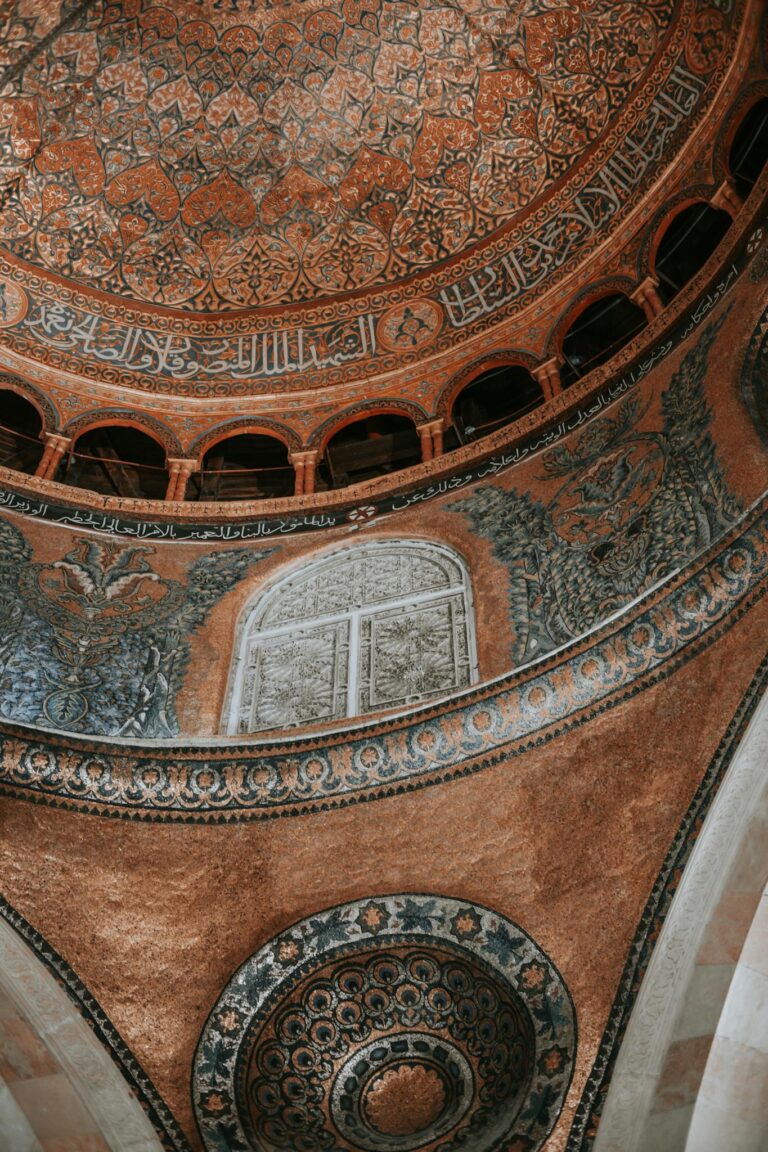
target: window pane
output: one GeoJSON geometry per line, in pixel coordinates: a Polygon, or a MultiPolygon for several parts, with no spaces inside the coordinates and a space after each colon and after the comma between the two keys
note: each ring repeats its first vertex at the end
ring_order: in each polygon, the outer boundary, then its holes
{"type": "Polygon", "coordinates": [[[299,628],[270,638],[255,639],[249,646],[239,723],[240,733],[292,727],[316,722],[343,718],[346,714],[349,631],[349,623],[345,621],[322,627],[299,628]]]}
{"type": "Polygon", "coordinates": [[[363,618],[361,625],[358,707],[361,714],[408,704],[469,685],[471,681],[471,667],[463,595],[457,594],[447,598],[389,612],[385,610],[363,618]]]}

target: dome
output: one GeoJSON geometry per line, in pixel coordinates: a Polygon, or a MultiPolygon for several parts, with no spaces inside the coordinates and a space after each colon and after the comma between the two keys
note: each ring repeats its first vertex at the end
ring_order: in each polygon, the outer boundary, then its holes
{"type": "Polygon", "coordinates": [[[576,1023],[569,995],[555,966],[519,927],[475,904],[433,896],[406,894],[358,901],[322,912],[282,933],[252,956],[232,978],[212,1013],[198,1047],[194,1082],[197,1116],[206,1149],[212,1152],[314,1152],[328,1147],[346,1152],[406,1152],[461,1149],[540,1148],[571,1078],[576,1023]]]}

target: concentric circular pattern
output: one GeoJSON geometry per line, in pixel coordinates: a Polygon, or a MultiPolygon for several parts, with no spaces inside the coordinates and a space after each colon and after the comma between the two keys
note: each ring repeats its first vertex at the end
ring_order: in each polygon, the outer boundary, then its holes
{"type": "Polygon", "coordinates": [[[351,903],[302,921],[262,948],[237,971],[210,1017],[197,1051],[194,1085],[198,1121],[208,1152],[406,1152],[462,1149],[527,1152],[540,1148],[558,1115],[570,1081],[575,1049],[575,1019],[568,992],[552,963],[519,927],[483,907],[431,896],[404,895],[351,903]]]}

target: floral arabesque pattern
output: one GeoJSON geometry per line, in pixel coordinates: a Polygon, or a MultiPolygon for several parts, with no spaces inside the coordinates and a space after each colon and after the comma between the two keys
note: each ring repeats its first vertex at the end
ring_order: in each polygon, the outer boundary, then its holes
{"type": "MultiPolygon", "coordinates": [[[[606,128],[659,48],[675,12],[672,0],[605,0],[566,6],[531,0],[522,3],[361,0],[319,4],[254,5],[246,14],[223,13],[217,4],[171,5],[101,1],[85,8],[28,63],[12,95],[0,101],[4,183],[14,190],[0,226],[0,240],[17,255],[92,286],[159,304],[224,309],[299,301],[395,280],[456,254],[490,233],[566,172],[606,128]]],[[[1,46],[7,55],[34,39],[34,22],[17,3],[1,46]]],[[[724,24],[714,8],[707,29],[711,39],[724,24]]]]}

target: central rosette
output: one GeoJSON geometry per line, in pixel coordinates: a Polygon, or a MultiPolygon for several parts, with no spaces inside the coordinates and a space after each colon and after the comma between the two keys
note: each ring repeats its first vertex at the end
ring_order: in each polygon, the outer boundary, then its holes
{"type": "Polygon", "coordinates": [[[519,926],[491,910],[444,897],[406,894],[357,901],[308,917],[264,945],[236,971],[211,1014],[197,1050],[194,1077],[195,1108],[206,1152],[491,1152],[518,1147],[540,1152],[568,1092],[575,1053],[575,1017],[570,997],[555,966],[519,926]]]}
{"type": "Polygon", "coordinates": [[[364,1115],[372,1127],[387,1136],[409,1136],[420,1133],[438,1121],[445,1111],[448,1096],[444,1079],[436,1069],[423,1064],[399,1064],[375,1076],[366,1089],[363,1100],[364,1115]]]}

